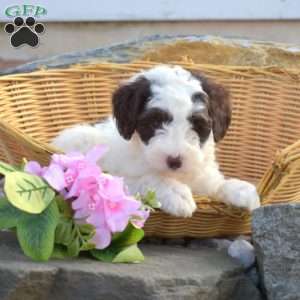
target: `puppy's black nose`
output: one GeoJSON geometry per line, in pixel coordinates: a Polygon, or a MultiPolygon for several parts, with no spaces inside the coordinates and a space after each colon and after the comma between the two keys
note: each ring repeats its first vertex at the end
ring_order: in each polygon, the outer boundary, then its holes
{"type": "Polygon", "coordinates": [[[180,156],[175,157],[171,156],[168,156],[167,159],[167,164],[170,169],[174,170],[179,169],[182,165],[182,160],[180,156]]]}

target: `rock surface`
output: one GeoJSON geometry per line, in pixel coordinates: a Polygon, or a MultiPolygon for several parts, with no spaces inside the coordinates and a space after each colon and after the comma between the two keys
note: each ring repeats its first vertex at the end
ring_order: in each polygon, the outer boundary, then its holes
{"type": "Polygon", "coordinates": [[[300,67],[300,47],[293,45],[287,45],[268,42],[262,42],[243,39],[225,38],[201,35],[183,36],[165,36],[155,35],[140,39],[131,41],[124,43],[78,52],[67,53],[27,63],[23,65],[0,71],[0,75],[5,74],[25,72],[30,72],[38,69],[53,68],[62,68],[73,64],[84,63],[92,63],[104,61],[120,63],[125,63],[134,60],[144,60],[162,63],[168,63],[176,61],[192,61],[196,63],[243,66],[247,65],[254,66],[263,66],[300,67]]]}
{"type": "Polygon", "coordinates": [[[239,260],[239,262],[245,267],[243,268],[248,268],[254,265],[255,259],[255,253],[254,248],[251,243],[245,240],[241,239],[238,239],[231,243],[231,244],[228,249],[228,254],[232,257],[239,260]]]}
{"type": "Polygon", "coordinates": [[[284,205],[268,206],[262,207],[254,211],[253,220],[253,238],[261,277],[263,285],[269,300],[300,300],[300,204],[282,204],[284,205]]]}
{"type": "Polygon", "coordinates": [[[143,250],[146,256],[146,261],[141,264],[105,264],[86,258],[70,260],[53,260],[47,263],[40,263],[32,262],[21,253],[14,235],[8,232],[0,232],[0,300],[70,300],[85,299],[92,300],[107,299],[111,300],[118,299],[127,300],[159,299],[226,300],[256,300],[261,299],[258,290],[244,274],[242,268],[223,251],[207,248],[192,249],[181,247],[175,247],[160,245],[143,245],[143,250]]]}

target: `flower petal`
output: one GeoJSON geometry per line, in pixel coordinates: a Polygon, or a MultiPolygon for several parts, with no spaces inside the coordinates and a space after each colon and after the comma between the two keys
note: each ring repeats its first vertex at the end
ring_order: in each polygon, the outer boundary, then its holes
{"type": "Polygon", "coordinates": [[[94,225],[97,228],[103,227],[106,223],[105,224],[105,219],[103,218],[103,214],[102,216],[95,213],[91,214],[87,219],[87,222],[90,224],[94,225]]]}
{"type": "Polygon", "coordinates": [[[119,232],[120,232],[124,231],[128,224],[129,220],[129,216],[124,215],[120,214],[112,214],[110,218],[107,219],[107,224],[112,233],[119,232]]]}
{"type": "Polygon", "coordinates": [[[150,211],[148,210],[142,210],[138,211],[133,215],[131,220],[130,221],[135,227],[140,228],[144,227],[144,225],[150,214],[150,211]]]}
{"type": "Polygon", "coordinates": [[[43,170],[41,166],[38,162],[34,161],[31,161],[27,162],[27,163],[24,168],[24,171],[35,175],[40,176],[42,175],[42,170],[43,170]]]}
{"type": "Polygon", "coordinates": [[[105,194],[108,195],[106,196],[112,200],[113,200],[113,198],[125,196],[124,183],[123,178],[119,177],[117,177],[107,176],[104,187],[105,194]]]}
{"type": "Polygon", "coordinates": [[[88,207],[89,201],[90,201],[90,197],[85,193],[80,193],[79,197],[73,201],[72,202],[72,208],[75,210],[84,208],[88,207]]]}
{"type": "Polygon", "coordinates": [[[97,163],[97,162],[108,150],[108,146],[106,145],[98,145],[94,147],[86,153],[86,160],[91,163],[97,163]]]}
{"type": "Polygon", "coordinates": [[[83,209],[79,209],[75,211],[73,216],[75,220],[76,219],[78,220],[81,219],[86,219],[89,215],[89,210],[85,208],[81,208],[83,209]]]}
{"type": "Polygon", "coordinates": [[[96,245],[96,249],[103,249],[110,245],[111,239],[111,233],[107,227],[99,227],[101,228],[96,228],[96,232],[94,236],[90,241],[96,245]]]}
{"type": "Polygon", "coordinates": [[[56,164],[50,164],[50,165],[47,169],[43,175],[43,177],[49,184],[52,187],[57,191],[59,191],[63,190],[66,186],[65,182],[64,173],[61,167],[62,166],[60,166],[56,164]]]}
{"type": "Polygon", "coordinates": [[[84,155],[78,152],[71,152],[73,153],[63,154],[53,154],[51,158],[51,163],[54,163],[63,167],[63,168],[67,168],[69,167],[76,162],[80,160],[84,160],[84,155]]]}

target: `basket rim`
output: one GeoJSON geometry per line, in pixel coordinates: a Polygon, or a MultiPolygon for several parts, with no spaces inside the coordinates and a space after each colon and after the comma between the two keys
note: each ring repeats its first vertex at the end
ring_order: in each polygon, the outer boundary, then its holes
{"type": "Polygon", "coordinates": [[[253,74],[265,76],[270,76],[274,78],[285,75],[289,80],[300,80],[300,68],[286,68],[274,66],[239,66],[225,65],[201,64],[192,62],[176,61],[171,61],[167,63],[161,63],[143,60],[135,60],[128,63],[116,63],[107,61],[97,62],[86,62],[73,64],[66,66],[54,68],[48,68],[45,66],[39,68],[39,69],[27,72],[11,74],[6,74],[0,75],[0,81],[8,81],[12,80],[19,81],[26,80],[30,77],[38,77],[47,75],[54,76],[65,74],[72,73],[87,71],[91,73],[103,72],[103,69],[111,70],[111,69],[128,71],[132,67],[132,71],[136,71],[136,67],[141,69],[163,64],[170,65],[179,65],[188,69],[200,71],[221,71],[226,74],[247,77],[248,72],[253,73],[249,77],[253,75],[253,74]],[[101,66],[102,70],[96,70],[97,66],[101,66]]]}

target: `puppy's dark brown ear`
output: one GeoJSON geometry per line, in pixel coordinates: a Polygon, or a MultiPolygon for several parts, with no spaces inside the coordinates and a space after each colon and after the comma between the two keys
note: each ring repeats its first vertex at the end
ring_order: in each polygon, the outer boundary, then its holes
{"type": "Polygon", "coordinates": [[[213,131],[215,143],[219,141],[224,137],[229,126],[231,121],[232,109],[231,101],[230,100],[229,91],[223,86],[206,77],[201,74],[196,74],[192,73],[193,76],[199,80],[201,84],[203,89],[209,97],[209,106],[208,108],[210,117],[212,118],[213,124],[213,131]]]}
{"type": "Polygon", "coordinates": [[[113,112],[119,132],[125,139],[129,140],[132,136],[136,128],[137,122],[138,117],[144,109],[147,102],[148,102],[151,95],[150,85],[150,81],[144,77],[140,77],[135,80],[136,81],[130,82],[120,86],[113,94],[112,99],[113,112]]]}

